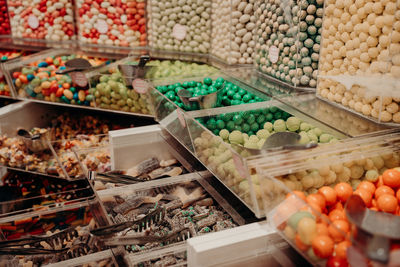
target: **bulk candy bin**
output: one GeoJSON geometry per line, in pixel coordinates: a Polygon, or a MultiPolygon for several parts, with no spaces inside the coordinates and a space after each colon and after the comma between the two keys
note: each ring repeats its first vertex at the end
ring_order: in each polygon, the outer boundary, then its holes
{"type": "Polygon", "coordinates": [[[296,87],[315,88],[317,84],[317,78],[319,55],[321,39],[323,8],[324,1],[320,0],[315,1],[301,0],[278,1],[270,0],[257,1],[258,4],[256,9],[257,25],[255,56],[255,64],[258,70],[277,80],[296,87]]]}
{"type": "Polygon", "coordinates": [[[12,36],[14,38],[32,39],[57,42],[75,40],[75,29],[73,9],[73,1],[71,0],[50,1],[42,0],[31,1],[19,0],[7,0],[8,7],[9,11],[12,36]]]}
{"type": "Polygon", "coordinates": [[[221,0],[212,0],[212,12],[211,47],[210,54],[220,59],[229,64],[252,64],[254,54],[255,42],[253,37],[256,32],[256,19],[254,10],[256,6],[255,1],[243,0],[236,1],[234,0],[227,1],[221,0]]]}
{"type": "Polygon", "coordinates": [[[349,1],[343,2],[327,1],[323,26],[321,55],[317,96],[323,99],[374,121],[382,123],[396,124],[400,122],[399,102],[400,54],[400,13],[397,1],[379,2],[367,2],[349,1]]]}
{"type": "Polygon", "coordinates": [[[116,0],[117,1],[109,0],[105,1],[93,0],[76,0],[77,10],[76,14],[78,23],[78,40],[82,43],[104,46],[143,47],[147,45],[146,24],[146,0],[130,0],[126,1],[116,0]]]}

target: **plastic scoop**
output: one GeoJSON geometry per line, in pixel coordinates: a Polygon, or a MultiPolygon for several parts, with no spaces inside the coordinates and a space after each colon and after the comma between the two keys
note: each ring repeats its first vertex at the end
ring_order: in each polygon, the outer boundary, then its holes
{"type": "Polygon", "coordinates": [[[43,133],[35,134],[34,135],[28,131],[24,129],[20,129],[17,131],[17,135],[21,137],[24,143],[30,151],[35,152],[39,152],[45,150],[49,148],[50,134],[49,130],[43,133]]]}
{"type": "Polygon", "coordinates": [[[86,70],[92,68],[92,67],[91,63],[87,60],[82,58],[73,58],[75,59],[68,60],[65,64],[66,68],[61,70],[57,70],[56,73],[59,74],[64,74],[69,73],[75,71],[79,71],[86,70]]]}
{"type": "Polygon", "coordinates": [[[146,73],[153,67],[147,66],[145,66],[148,61],[150,60],[150,56],[146,55],[140,57],[139,64],[137,65],[118,65],[118,69],[122,74],[124,81],[125,85],[129,87],[132,87],[132,82],[136,79],[140,78],[142,79],[144,78],[146,73]]]}
{"type": "Polygon", "coordinates": [[[299,134],[292,132],[278,132],[274,133],[267,138],[261,149],[248,148],[234,144],[233,144],[236,149],[239,153],[244,150],[248,151],[252,155],[257,155],[262,154],[268,151],[275,150],[301,150],[310,149],[318,146],[318,143],[299,144],[301,137],[299,134]]]}
{"type": "Polygon", "coordinates": [[[395,240],[400,241],[400,217],[389,213],[373,211],[367,208],[363,200],[358,195],[353,195],[349,197],[345,206],[346,215],[349,221],[354,225],[355,225],[357,230],[355,235],[352,235],[353,246],[362,252],[369,259],[383,263],[387,263],[389,260],[391,242],[395,240]]]}
{"type": "Polygon", "coordinates": [[[191,108],[193,103],[198,103],[200,109],[206,109],[213,108],[217,107],[220,103],[222,99],[222,93],[225,86],[225,82],[221,88],[214,92],[206,95],[201,95],[193,97],[192,93],[188,90],[184,89],[179,90],[177,94],[184,105],[187,109],[191,108]]]}

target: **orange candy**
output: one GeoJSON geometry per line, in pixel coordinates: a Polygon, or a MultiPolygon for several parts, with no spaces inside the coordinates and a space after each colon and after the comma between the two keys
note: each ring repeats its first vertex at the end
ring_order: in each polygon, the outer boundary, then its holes
{"type": "Polygon", "coordinates": [[[307,203],[311,204],[313,203],[319,206],[321,209],[322,211],[325,208],[326,204],[325,198],[320,194],[311,194],[306,197],[306,199],[307,203]]]}
{"type": "Polygon", "coordinates": [[[331,205],[335,204],[337,200],[337,192],[332,188],[328,186],[322,186],[318,191],[318,193],[325,197],[326,205],[330,206],[331,205]]]}
{"type": "Polygon", "coordinates": [[[377,203],[378,208],[382,211],[390,213],[394,213],[397,211],[398,205],[398,201],[396,197],[390,194],[385,194],[383,195],[382,195],[378,198],[377,203]]]}
{"type": "Polygon", "coordinates": [[[287,198],[292,198],[296,199],[296,197],[297,197],[303,200],[304,201],[306,201],[306,197],[304,193],[305,192],[300,191],[296,191],[296,190],[292,192],[287,194],[286,197],[287,198]]]}
{"type": "Polygon", "coordinates": [[[387,169],[382,175],[383,183],[388,186],[394,188],[400,187],[400,171],[399,171],[395,169],[387,169]]]}
{"type": "Polygon", "coordinates": [[[345,211],[343,210],[336,209],[332,210],[329,214],[329,217],[330,221],[341,220],[345,220],[346,218],[345,211]]]}
{"type": "Polygon", "coordinates": [[[394,195],[394,190],[391,188],[385,185],[381,185],[383,186],[378,187],[376,191],[375,192],[375,198],[378,199],[379,199],[380,196],[386,194],[394,195]]]}
{"type": "Polygon", "coordinates": [[[300,236],[299,234],[296,234],[295,239],[295,244],[299,250],[300,249],[301,251],[305,251],[308,250],[309,246],[305,244],[301,241],[300,236]]]}
{"type": "Polygon", "coordinates": [[[364,189],[360,188],[361,189],[357,189],[354,193],[354,195],[357,195],[361,197],[367,207],[370,207],[371,205],[372,197],[372,193],[364,189]]]}
{"type": "Polygon", "coordinates": [[[398,201],[400,204],[400,189],[398,189],[396,195],[398,201]]]}
{"type": "Polygon", "coordinates": [[[315,254],[317,256],[321,258],[327,258],[332,255],[332,254],[334,250],[334,243],[332,239],[328,236],[324,235],[320,235],[320,236],[315,237],[312,242],[312,247],[315,254]]]}
{"type": "Polygon", "coordinates": [[[317,223],[316,228],[317,226],[317,234],[320,235],[329,235],[328,226],[326,224],[322,223],[317,223]]]}
{"type": "Polygon", "coordinates": [[[347,183],[343,182],[339,183],[334,187],[334,189],[337,193],[337,196],[340,201],[344,203],[347,201],[347,200],[353,193],[352,187],[347,183]]]}
{"type": "Polygon", "coordinates": [[[335,250],[336,257],[338,257],[342,259],[347,259],[347,255],[346,253],[349,246],[350,248],[351,244],[348,240],[345,240],[336,245],[335,250]]]}
{"type": "Polygon", "coordinates": [[[374,193],[376,189],[375,185],[372,183],[368,181],[362,181],[357,187],[357,189],[363,189],[370,192],[371,194],[375,194],[374,193]]]}
{"type": "Polygon", "coordinates": [[[328,226],[329,236],[336,242],[340,242],[344,240],[346,236],[350,229],[350,227],[349,223],[345,220],[334,220],[331,225],[328,226]]]}

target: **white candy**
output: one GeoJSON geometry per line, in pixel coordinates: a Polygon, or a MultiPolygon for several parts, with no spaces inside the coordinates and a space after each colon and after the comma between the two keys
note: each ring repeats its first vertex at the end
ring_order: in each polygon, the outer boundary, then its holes
{"type": "Polygon", "coordinates": [[[255,24],[255,19],[253,9],[254,0],[216,0],[213,2],[212,25],[212,31],[211,54],[220,58],[230,64],[252,64],[252,60],[255,43],[252,40],[254,34],[256,29],[255,24]],[[251,54],[247,52],[248,48],[251,48],[251,54]]]}

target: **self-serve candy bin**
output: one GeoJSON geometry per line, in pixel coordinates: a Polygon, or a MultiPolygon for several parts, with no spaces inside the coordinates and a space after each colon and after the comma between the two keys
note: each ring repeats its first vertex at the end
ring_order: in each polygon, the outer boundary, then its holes
{"type": "MultiPolygon", "coordinates": [[[[159,92],[153,89],[156,116],[162,126],[168,131],[182,144],[190,151],[222,182],[260,218],[264,216],[262,209],[262,204],[259,185],[253,185],[246,164],[246,154],[241,155],[229,144],[224,142],[222,138],[215,135],[217,130],[222,130],[227,123],[221,115],[224,114],[227,119],[233,120],[234,115],[238,115],[242,113],[251,114],[254,112],[262,115],[258,124],[253,126],[253,133],[255,134],[260,130],[265,129],[263,124],[260,128],[260,123],[265,124],[269,122],[281,119],[284,125],[286,125],[282,118],[288,119],[291,115],[299,118],[299,122],[305,122],[303,130],[313,130],[313,128],[318,127],[318,131],[309,135],[305,134],[304,140],[319,142],[328,142],[346,137],[343,133],[319,122],[301,113],[287,105],[275,100],[210,109],[186,112],[177,106],[169,99],[164,96],[159,92]],[[206,124],[209,119],[215,120],[216,124],[206,124]],[[262,114],[263,111],[272,114],[262,114]],[[205,124],[200,124],[199,119],[205,124]],[[322,136],[321,140],[318,136],[322,136]]],[[[229,134],[235,130],[242,131],[242,124],[246,124],[246,118],[240,117],[228,124],[234,128],[224,129],[229,134]]],[[[244,87],[249,91],[259,95],[261,99],[267,97],[249,87],[244,87]]],[[[244,133],[251,131],[251,125],[249,130],[246,125],[244,133]]],[[[258,119],[253,113],[254,120],[258,119]]],[[[298,127],[296,130],[300,131],[298,127]]]]}
{"type": "Polygon", "coordinates": [[[258,70],[277,81],[281,81],[291,86],[306,89],[313,91],[317,84],[318,66],[321,38],[323,10],[324,2],[320,0],[316,1],[300,0],[277,1],[271,0],[262,0],[256,2],[255,14],[256,18],[256,39],[254,64],[258,70]]]}
{"type": "Polygon", "coordinates": [[[360,3],[356,1],[350,1],[342,5],[334,1],[327,1],[324,17],[319,74],[319,80],[317,88],[317,96],[325,101],[376,122],[397,126],[400,121],[399,104],[399,87],[400,63],[399,59],[400,47],[400,13],[397,1],[382,2],[360,3]]]}
{"type": "MultiPolygon", "coordinates": [[[[398,150],[399,134],[397,129],[378,134],[343,140],[336,144],[321,147],[306,151],[284,151],[276,152],[270,162],[255,158],[248,163],[257,170],[266,215],[269,222],[287,241],[313,265],[324,266],[329,262],[340,261],[354,264],[365,263],[371,255],[362,242],[352,230],[354,226],[350,220],[349,213],[345,214],[346,201],[352,194],[360,196],[368,208],[380,212],[385,211],[396,215],[398,211],[389,211],[390,205],[378,204],[375,198],[380,198],[382,189],[395,192],[396,186],[391,189],[388,185],[388,180],[381,178],[394,170],[400,165],[398,150]]],[[[377,223],[373,228],[382,227],[391,221],[381,221],[379,225],[377,223]]]]}

